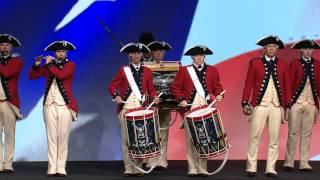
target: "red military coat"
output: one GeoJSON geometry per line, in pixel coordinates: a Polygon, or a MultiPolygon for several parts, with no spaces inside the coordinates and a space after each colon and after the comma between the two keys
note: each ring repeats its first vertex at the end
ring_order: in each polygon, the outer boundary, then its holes
{"type": "Polygon", "coordinates": [[[8,100],[10,103],[18,108],[20,108],[20,99],[18,93],[18,79],[21,71],[23,67],[23,63],[20,57],[11,57],[6,60],[1,64],[0,65],[0,75],[3,82],[3,88],[8,100]]]}
{"type": "MultiPolygon", "coordinates": [[[[172,94],[179,103],[183,100],[187,100],[188,103],[192,103],[192,99],[196,92],[194,85],[187,69],[187,67],[191,66],[193,65],[189,65],[189,66],[180,68],[174,80],[171,85],[172,94]]],[[[206,65],[206,69],[203,73],[204,78],[204,82],[202,82],[204,90],[210,95],[211,94],[215,96],[219,95],[223,90],[222,86],[220,83],[219,72],[214,66],[206,65]]]]}
{"type": "MultiPolygon", "coordinates": [[[[122,66],[110,83],[108,87],[109,92],[111,96],[115,97],[119,95],[125,102],[128,97],[129,97],[130,87],[124,69],[124,67],[130,67],[128,66],[122,66]]],[[[142,90],[141,94],[144,95],[148,94],[149,96],[153,98],[153,97],[157,96],[157,93],[153,83],[153,76],[152,72],[149,68],[142,66],[141,85],[141,90],[142,90]]],[[[119,105],[118,108],[118,113],[119,113],[121,109],[121,105],[119,105]]],[[[140,86],[139,84],[136,85],[140,86]]]]}
{"type": "Polygon", "coordinates": [[[273,68],[273,72],[270,72],[267,67],[267,61],[262,57],[260,58],[255,58],[250,61],[244,88],[242,98],[242,107],[250,103],[253,107],[260,104],[265,92],[267,88],[269,75],[272,74],[275,76],[274,83],[280,102],[281,106],[285,109],[287,107],[287,103],[290,95],[290,87],[288,75],[288,66],[286,61],[276,58],[273,68]]]}
{"type": "MultiPolygon", "coordinates": [[[[293,105],[296,101],[300,95],[300,94],[303,90],[307,77],[305,73],[305,69],[307,65],[302,59],[294,59],[290,64],[289,72],[289,76],[291,84],[291,88],[290,101],[289,100],[290,105],[293,105]]],[[[320,64],[318,60],[312,58],[310,66],[311,66],[310,77],[310,81],[314,98],[317,106],[319,108],[318,98],[320,90],[320,64]]]]}
{"type": "Polygon", "coordinates": [[[46,88],[44,102],[46,101],[46,97],[48,93],[48,92],[55,77],[60,90],[60,92],[66,103],[69,109],[73,110],[74,112],[78,112],[78,109],[77,104],[72,92],[72,85],[75,68],[75,63],[69,60],[67,60],[62,63],[58,65],[46,65],[39,67],[33,66],[29,73],[29,78],[32,79],[36,79],[41,77],[45,77],[46,79],[46,88]]]}

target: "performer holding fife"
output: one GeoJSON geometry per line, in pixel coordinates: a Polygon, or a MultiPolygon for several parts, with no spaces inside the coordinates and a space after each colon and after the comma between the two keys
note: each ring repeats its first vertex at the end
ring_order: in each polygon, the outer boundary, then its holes
{"type": "MultiPolygon", "coordinates": [[[[122,146],[124,162],[124,176],[143,176],[144,174],[140,171],[142,164],[142,158],[138,158],[136,159],[128,157],[129,151],[128,146],[130,142],[126,141],[133,139],[130,137],[128,137],[129,130],[127,126],[128,124],[126,117],[127,113],[131,110],[136,109],[142,107],[146,105],[145,98],[147,94],[152,97],[155,104],[159,103],[159,99],[156,92],[153,82],[151,70],[143,66],[141,62],[143,52],[144,53],[149,53],[150,51],[146,45],[139,43],[129,43],[122,48],[119,52],[127,53],[130,61],[130,65],[121,67],[109,85],[108,89],[111,95],[114,99],[118,106],[118,114],[120,122],[122,139],[122,146]]],[[[134,123],[134,131],[138,129],[139,131],[139,138],[147,136],[144,132],[147,127],[141,127],[134,123]]],[[[139,148],[139,142],[136,142],[137,144],[136,148],[139,148]]],[[[144,139],[140,142],[145,142],[144,139]]],[[[134,132],[131,129],[130,132],[134,132]]]]}
{"type": "Polygon", "coordinates": [[[311,137],[312,133],[312,129],[317,120],[317,117],[319,105],[318,101],[320,89],[320,65],[319,61],[313,58],[312,54],[315,49],[320,49],[320,46],[315,41],[306,39],[293,44],[291,48],[296,49],[300,49],[301,54],[300,58],[294,60],[290,63],[289,74],[290,82],[292,83],[290,88],[292,93],[289,103],[290,109],[288,123],[289,130],[288,134],[287,149],[284,166],[287,171],[294,171],[294,163],[296,151],[297,140],[300,139],[300,162],[299,169],[300,171],[311,172],[312,168],[308,162],[311,137]]]}
{"type": "MultiPolygon", "coordinates": [[[[192,65],[180,68],[172,84],[172,92],[179,104],[184,110],[189,108],[186,107],[191,104],[191,110],[207,104],[215,98],[220,101],[224,98],[221,94],[223,91],[220,81],[219,74],[217,70],[214,66],[207,65],[204,61],[205,61],[206,55],[210,55],[214,53],[207,47],[205,46],[196,46],[189,49],[184,55],[190,55],[193,61],[192,65]]],[[[187,145],[187,157],[189,170],[188,171],[188,176],[192,177],[197,176],[208,176],[206,171],[207,167],[207,158],[200,158],[195,156],[195,149],[192,142],[190,134],[186,128],[188,125],[186,120],[184,123],[187,145]]],[[[183,113],[187,111],[183,111],[183,113]]]]}
{"type": "Polygon", "coordinates": [[[1,34],[0,37],[0,142],[0,173],[10,173],[15,172],[12,165],[14,157],[15,145],[15,135],[16,119],[23,119],[19,109],[20,107],[20,102],[18,92],[18,79],[21,71],[23,67],[23,63],[20,57],[16,55],[12,54],[12,48],[21,46],[20,42],[13,36],[8,34],[1,34]],[[2,139],[3,129],[4,131],[4,144],[2,139]],[[3,151],[3,145],[4,147],[4,154],[3,151]]]}
{"type": "Polygon", "coordinates": [[[286,61],[280,59],[276,57],[277,49],[282,49],[284,46],[283,42],[276,36],[270,36],[260,39],[257,44],[264,47],[264,54],[260,57],[250,60],[242,98],[242,105],[244,114],[249,115],[249,121],[250,125],[249,130],[249,142],[247,156],[247,163],[246,172],[249,177],[253,177],[256,175],[257,167],[257,155],[260,138],[266,123],[268,124],[269,134],[269,139],[267,164],[265,173],[267,177],[276,177],[277,173],[275,167],[278,156],[279,134],[281,122],[284,122],[285,111],[287,104],[287,99],[289,86],[287,74],[288,67],[286,61]]]}
{"type": "Polygon", "coordinates": [[[56,41],[47,46],[44,51],[54,51],[55,57],[49,56],[41,57],[43,56],[36,57],[36,60],[30,71],[29,76],[30,79],[36,79],[42,77],[46,77],[46,88],[45,92],[43,113],[47,132],[48,150],[48,167],[47,176],[60,176],[62,177],[67,176],[66,167],[66,163],[68,151],[68,144],[72,121],[76,120],[77,106],[75,99],[72,93],[72,84],[75,68],[75,63],[68,59],[67,58],[67,52],[76,49],[74,45],[67,41],[63,40],[61,41],[56,41]],[[42,59],[45,59],[45,64],[41,65],[42,59]]]}

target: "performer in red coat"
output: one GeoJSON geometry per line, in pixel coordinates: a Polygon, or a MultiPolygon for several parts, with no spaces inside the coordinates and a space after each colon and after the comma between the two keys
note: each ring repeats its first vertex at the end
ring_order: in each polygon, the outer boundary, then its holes
{"type": "Polygon", "coordinates": [[[14,156],[15,142],[15,128],[17,119],[22,119],[22,116],[20,112],[20,102],[18,92],[18,79],[21,71],[23,67],[23,63],[20,57],[12,54],[12,47],[20,47],[21,45],[19,41],[13,36],[8,34],[1,34],[0,37],[0,141],[0,172],[9,173],[14,171],[12,165],[14,156]],[[2,135],[4,129],[4,157],[3,159],[3,148],[2,135]]]}
{"type": "Polygon", "coordinates": [[[314,49],[320,49],[320,46],[315,41],[306,39],[293,44],[291,48],[301,50],[301,57],[292,61],[290,65],[289,73],[291,85],[290,89],[292,93],[289,103],[290,107],[288,123],[289,127],[287,146],[287,149],[284,166],[287,171],[294,171],[294,163],[296,151],[297,140],[300,138],[300,163],[299,170],[308,172],[312,171],[312,167],[308,163],[311,138],[313,125],[316,123],[319,106],[318,98],[318,94],[320,91],[320,65],[319,61],[313,58],[312,55],[314,49]]]}
{"type": "Polygon", "coordinates": [[[29,79],[34,79],[42,77],[46,77],[46,87],[44,99],[44,116],[47,133],[48,145],[48,167],[47,176],[66,176],[67,174],[65,169],[68,150],[68,143],[71,126],[72,121],[77,119],[78,108],[74,97],[72,93],[72,84],[75,68],[75,63],[67,59],[67,51],[76,49],[74,45],[67,41],[61,40],[63,41],[56,41],[52,43],[45,48],[45,51],[54,51],[55,57],[47,56],[43,58],[46,60],[45,64],[41,66],[41,61],[43,57],[37,57],[35,62],[29,74],[29,79]]]}
{"type": "MultiPolygon", "coordinates": [[[[184,55],[190,55],[193,61],[192,65],[180,68],[172,84],[172,93],[182,108],[182,116],[184,115],[183,113],[187,111],[207,104],[215,98],[220,102],[223,98],[223,96],[219,94],[223,91],[220,81],[219,74],[217,70],[214,66],[207,65],[204,61],[207,55],[209,55],[213,53],[208,47],[204,46],[196,46],[189,49],[184,55]],[[197,82],[199,83],[194,83],[193,79],[198,79],[197,82]],[[191,107],[187,108],[189,104],[191,107]]],[[[186,133],[187,149],[188,171],[188,176],[192,177],[197,176],[208,176],[207,173],[202,171],[207,169],[207,159],[202,159],[195,156],[194,148],[191,139],[191,137],[186,127],[186,133]]],[[[184,121],[184,126],[187,126],[186,121],[184,121]]]]}
{"type": "MultiPolygon", "coordinates": [[[[131,61],[130,65],[121,67],[111,82],[108,87],[110,94],[118,105],[118,111],[121,126],[122,144],[124,164],[125,167],[124,176],[143,176],[143,173],[138,170],[129,162],[128,155],[127,139],[125,113],[130,109],[141,107],[146,103],[145,100],[146,95],[149,94],[154,100],[156,104],[159,103],[159,98],[157,97],[156,90],[153,83],[152,72],[151,70],[143,66],[141,62],[142,57],[142,53],[149,53],[150,51],[147,46],[140,43],[130,43],[122,47],[121,52],[128,53],[129,60],[131,61]]],[[[142,164],[142,159],[136,159],[132,160],[135,165],[141,168],[142,164]]]]}
{"type": "Polygon", "coordinates": [[[265,172],[267,177],[276,177],[277,173],[275,170],[275,166],[278,156],[278,139],[281,122],[284,122],[284,115],[287,104],[289,85],[287,70],[288,70],[286,62],[276,57],[277,50],[283,48],[284,46],[283,42],[276,36],[268,36],[258,41],[257,44],[264,47],[264,53],[262,57],[252,59],[249,63],[249,67],[243,92],[242,101],[243,110],[246,115],[250,115],[249,118],[250,127],[249,144],[247,155],[247,166],[246,170],[250,178],[256,175],[257,167],[257,156],[259,141],[265,125],[265,123],[268,123],[269,135],[268,156],[266,170],[265,172]]]}

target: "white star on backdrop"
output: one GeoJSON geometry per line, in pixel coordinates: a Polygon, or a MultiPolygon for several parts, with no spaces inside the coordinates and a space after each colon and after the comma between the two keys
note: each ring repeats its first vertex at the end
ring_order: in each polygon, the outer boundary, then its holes
{"type": "Polygon", "coordinates": [[[117,0],[78,0],[78,1],[71,9],[58,25],[56,26],[54,31],[58,31],[59,30],[65,26],[73,20],[79,15],[92,5],[95,2],[114,2],[117,0]]]}

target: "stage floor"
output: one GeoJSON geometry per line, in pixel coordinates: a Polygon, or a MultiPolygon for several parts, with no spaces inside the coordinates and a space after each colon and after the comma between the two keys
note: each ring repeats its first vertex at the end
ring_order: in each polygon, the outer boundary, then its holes
{"type": "MultiPolygon", "coordinates": [[[[0,174],[0,179],[28,179],[32,180],[45,179],[72,179],[76,180],[87,179],[107,180],[110,179],[116,180],[125,179],[139,179],[135,177],[122,177],[122,171],[123,165],[122,161],[108,161],[90,162],[92,161],[80,162],[74,161],[72,162],[68,162],[68,177],[64,178],[56,177],[46,177],[47,162],[18,162],[14,163],[15,173],[11,174],[0,174]]],[[[250,178],[246,177],[245,168],[246,161],[229,161],[221,172],[215,175],[208,177],[198,177],[190,178],[186,177],[187,169],[187,161],[169,161],[169,171],[157,171],[143,177],[145,179],[160,180],[168,179],[172,180],[183,179],[226,179],[234,180],[236,179],[271,179],[264,176],[265,161],[258,161],[258,173],[256,178],[250,178]]],[[[287,179],[291,180],[300,179],[320,179],[320,162],[315,161],[309,163],[314,167],[314,172],[309,173],[296,171],[291,173],[284,171],[282,167],[283,161],[278,161],[277,165],[278,177],[277,179],[287,179]]],[[[210,161],[209,164],[210,168],[216,167],[220,161],[210,161]]]]}

